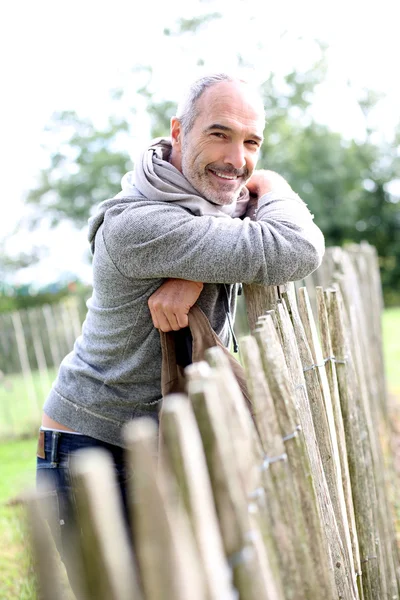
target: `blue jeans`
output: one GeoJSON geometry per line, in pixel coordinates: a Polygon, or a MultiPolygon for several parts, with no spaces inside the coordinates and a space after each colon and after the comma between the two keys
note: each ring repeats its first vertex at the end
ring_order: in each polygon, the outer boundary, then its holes
{"type": "Polygon", "coordinates": [[[126,473],[124,457],[124,449],[84,435],[77,435],[69,432],[47,431],[39,431],[40,441],[38,448],[36,480],[38,491],[43,491],[43,501],[45,505],[45,509],[57,548],[66,567],[71,585],[75,592],[79,587],[80,576],[79,568],[83,563],[80,553],[80,531],[77,526],[75,502],[71,485],[70,462],[71,455],[76,451],[83,448],[104,448],[111,454],[115,467],[116,478],[118,483],[124,510],[124,516],[129,527],[129,515],[127,505],[126,480],[126,473]]]}

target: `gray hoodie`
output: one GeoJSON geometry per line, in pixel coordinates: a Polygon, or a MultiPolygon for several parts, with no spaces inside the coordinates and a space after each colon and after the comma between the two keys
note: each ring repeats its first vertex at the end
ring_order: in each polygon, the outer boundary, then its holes
{"type": "MultiPolygon", "coordinates": [[[[181,278],[199,281],[205,284],[197,303],[207,316],[214,330],[226,346],[229,341],[229,326],[227,316],[227,293],[230,307],[234,307],[237,282],[276,285],[303,278],[319,266],[324,252],[323,237],[306,206],[297,195],[282,197],[272,193],[260,197],[255,219],[192,213],[188,205],[160,200],[156,190],[147,198],[134,186],[130,177],[128,198],[125,191],[100,205],[98,214],[89,221],[89,237],[93,252],[93,293],[87,305],[88,311],[81,335],[77,340],[72,351],[61,364],[58,375],[43,409],[53,419],[79,432],[122,447],[121,428],[131,418],[157,414],[160,402],[161,350],[159,332],[153,326],[147,302],[151,294],[168,278],[181,278]]],[[[188,191],[182,195],[187,199],[188,191]]]]}

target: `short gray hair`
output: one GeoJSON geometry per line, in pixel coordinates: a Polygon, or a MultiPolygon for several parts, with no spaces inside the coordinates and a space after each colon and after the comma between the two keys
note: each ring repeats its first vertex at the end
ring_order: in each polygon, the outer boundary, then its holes
{"type": "Polygon", "coordinates": [[[215,74],[203,76],[192,83],[181,101],[179,102],[176,116],[182,125],[183,133],[186,134],[192,129],[195,121],[199,114],[198,105],[198,101],[204,92],[209,88],[221,82],[229,82],[238,81],[242,83],[248,83],[243,80],[224,73],[217,73],[215,74]]]}

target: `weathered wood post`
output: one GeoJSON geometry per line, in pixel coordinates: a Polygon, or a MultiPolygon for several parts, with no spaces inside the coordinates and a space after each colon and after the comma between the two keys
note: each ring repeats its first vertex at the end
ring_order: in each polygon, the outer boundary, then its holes
{"type": "Polygon", "coordinates": [[[27,348],[20,314],[18,311],[11,313],[12,322],[14,328],[20,362],[28,399],[30,401],[35,413],[39,415],[39,409],[36,391],[29,362],[27,348]]]}
{"type": "Polygon", "coordinates": [[[319,339],[306,288],[302,287],[298,290],[299,311],[309,349],[305,341],[298,343],[299,348],[303,348],[303,368],[313,416],[313,420],[325,475],[340,536],[348,563],[348,568],[356,586],[356,575],[349,531],[349,525],[342,483],[341,466],[331,396],[326,371],[326,364],[329,360],[330,355],[323,356],[319,339]]]}
{"type": "Polygon", "coordinates": [[[264,452],[262,468],[262,485],[256,498],[261,496],[267,525],[274,537],[284,586],[285,599],[290,600],[310,600],[316,597],[315,594],[318,589],[311,557],[311,550],[307,545],[304,519],[301,505],[296,500],[293,481],[294,475],[291,471],[286,452],[285,443],[290,443],[290,439],[285,439],[281,432],[274,404],[274,399],[264,374],[260,353],[256,339],[252,336],[246,336],[240,340],[241,355],[246,371],[249,390],[252,401],[252,411],[264,452]]]}
{"type": "Polygon", "coordinates": [[[321,339],[321,346],[324,359],[330,393],[339,456],[341,469],[341,479],[346,507],[346,511],[355,573],[358,592],[361,600],[363,599],[363,591],[361,577],[361,570],[359,546],[354,513],[354,507],[352,495],[344,427],[337,382],[335,360],[332,347],[327,313],[323,289],[322,287],[316,287],[316,299],[318,314],[318,320],[321,339]]]}
{"type": "Polygon", "coordinates": [[[29,539],[32,552],[32,557],[35,570],[38,597],[42,600],[65,600],[66,596],[61,583],[62,580],[60,564],[56,557],[56,551],[53,539],[48,524],[45,520],[43,506],[43,498],[41,498],[35,493],[29,493],[25,498],[25,505],[27,509],[29,539]]]}
{"type": "Polygon", "coordinates": [[[204,569],[201,565],[201,559],[183,506],[177,507],[172,499],[169,487],[173,482],[173,475],[162,470],[166,477],[159,477],[156,457],[158,444],[156,423],[149,419],[132,420],[126,427],[125,432],[130,474],[130,503],[135,550],[145,599],[150,600],[203,600],[207,598],[204,577],[204,569]]]}
{"type": "Polygon", "coordinates": [[[313,564],[316,577],[316,585],[315,594],[321,598],[333,598],[337,595],[327,541],[319,508],[315,483],[310,475],[312,468],[306,443],[296,406],[296,399],[291,377],[288,370],[282,348],[271,316],[267,317],[256,332],[256,338],[259,345],[264,371],[273,396],[281,431],[291,440],[286,445],[286,451],[291,468],[294,474],[293,483],[297,501],[302,508],[306,526],[307,543],[313,548],[313,564]]]}
{"type": "Polygon", "coordinates": [[[36,308],[32,308],[27,311],[29,320],[36,359],[42,388],[43,398],[47,395],[51,386],[43,345],[38,324],[39,318],[39,310],[36,308]]]}
{"type": "Polygon", "coordinates": [[[41,310],[43,314],[46,326],[53,366],[57,368],[61,362],[62,358],[62,354],[59,347],[56,322],[54,318],[53,312],[50,305],[44,305],[41,310]]]}
{"type": "Polygon", "coordinates": [[[196,372],[194,364],[189,373],[188,390],[202,439],[211,480],[216,508],[221,528],[225,551],[233,571],[234,584],[242,600],[284,600],[279,573],[276,571],[277,558],[271,555],[272,549],[267,553],[258,523],[248,511],[248,499],[238,468],[236,451],[218,394],[218,388],[214,377],[210,376],[205,379],[201,371],[196,372]]]}
{"type": "Polygon", "coordinates": [[[370,453],[363,442],[365,438],[365,425],[359,403],[360,391],[347,333],[345,328],[343,309],[339,303],[338,292],[334,290],[329,292],[327,305],[333,351],[335,358],[339,389],[341,406],[345,431],[356,523],[360,550],[361,565],[363,572],[363,586],[365,600],[374,600],[378,598],[384,598],[384,591],[386,587],[381,569],[380,550],[376,543],[379,539],[379,533],[374,517],[372,502],[374,491],[373,474],[370,453]]]}
{"type": "Polygon", "coordinates": [[[132,549],[122,511],[122,500],[119,494],[119,486],[115,476],[114,464],[110,455],[104,449],[83,449],[72,454],[71,469],[74,481],[74,495],[76,499],[78,523],[82,533],[81,538],[84,567],[84,591],[88,598],[95,598],[99,600],[141,600],[142,596],[139,590],[132,549]]]}
{"type": "Polygon", "coordinates": [[[259,317],[265,314],[269,310],[274,310],[281,296],[282,292],[286,290],[288,286],[264,286],[256,284],[244,284],[243,288],[250,331],[255,329],[259,317]]]}
{"type": "Polygon", "coordinates": [[[167,462],[175,476],[183,502],[188,514],[201,559],[201,567],[204,567],[204,576],[207,600],[233,600],[234,592],[231,581],[231,574],[225,557],[221,535],[214,503],[202,442],[192,408],[187,397],[183,395],[170,395],[164,401],[162,422],[164,450],[167,462]]]}

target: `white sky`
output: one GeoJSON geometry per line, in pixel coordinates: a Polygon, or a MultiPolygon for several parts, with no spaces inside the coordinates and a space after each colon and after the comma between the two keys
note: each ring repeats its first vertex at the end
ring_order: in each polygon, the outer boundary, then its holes
{"type": "MultiPolygon", "coordinates": [[[[150,65],[154,67],[154,88],[162,96],[177,100],[182,86],[200,74],[195,61],[200,57],[206,58],[206,70],[229,70],[235,66],[238,52],[253,66],[256,77],[263,81],[271,72],[310,67],[315,57],[315,37],[329,44],[329,68],[327,82],[320,90],[315,107],[316,117],[349,136],[359,136],[362,130],[362,120],[354,99],[354,90],[371,87],[387,95],[377,116],[377,124],[385,136],[400,118],[400,90],[398,36],[399,0],[338,0],[327,2],[320,0],[175,0],[144,2],[129,0],[71,0],[67,3],[56,0],[10,0],[1,4],[0,13],[1,101],[0,122],[0,160],[2,189],[0,238],[11,232],[24,212],[23,199],[45,157],[40,149],[44,128],[54,110],[75,109],[81,115],[101,119],[109,114],[108,91],[122,85],[133,92],[130,70],[135,64],[150,65]],[[163,27],[173,28],[177,19],[215,11],[221,12],[223,16],[199,36],[163,37],[163,27]],[[349,79],[353,87],[349,89],[346,84],[349,79]],[[295,41],[301,35],[304,41],[295,41]]],[[[65,227],[59,232],[38,231],[33,240],[51,245],[51,257],[37,269],[19,275],[20,282],[32,277],[41,282],[57,279],[61,271],[74,271],[87,278],[89,270],[82,267],[87,249],[84,232],[78,234],[65,227]]],[[[146,139],[145,129],[139,127],[144,115],[139,113],[131,150],[146,139]]],[[[16,237],[12,247],[22,248],[31,241],[25,234],[16,237]]]]}

